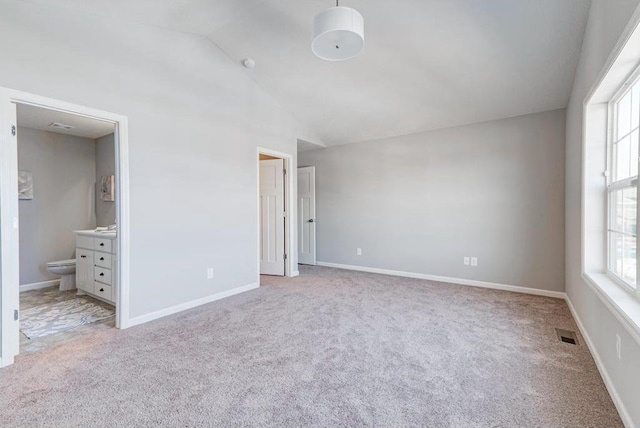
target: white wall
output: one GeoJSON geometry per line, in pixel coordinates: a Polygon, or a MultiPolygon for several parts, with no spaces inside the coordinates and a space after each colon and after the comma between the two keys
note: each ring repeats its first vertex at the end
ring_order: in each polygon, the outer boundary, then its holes
{"type": "Polygon", "coordinates": [[[116,215],[116,205],[115,201],[103,201],[100,194],[101,180],[102,176],[115,175],[115,153],[114,134],[110,134],[95,140],[96,151],[95,156],[96,174],[95,179],[96,185],[95,202],[96,222],[97,226],[107,226],[115,223],[116,215]]]}
{"type": "Polygon", "coordinates": [[[317,257],[319,261],[482,281],[564,292],[564,172],[565,110],[547,112],[376,141],[339,146],[299,153],[299,166],[316,166],[317,224],[317,257]],[[479,267],[464,266],[463,256],[478,256],[479,267]],[[355,255],[358,247],[362,248],[362,256],[355,255]]]}
{"type": "Polygon", "coordinates": [[[94,185],[96,172],[95,161],[95,140],[25,128],[18,128],[18,165],[20,170],[32,171],[34,190],[34,200],[19,200],[20,237],[20,284],[28,284],[60,278],[49,273],[46,268],[46,263],[75,257],[75,236],[73,230],[94,228],[96,222],[94,212],[94,185]]]}
{"type": "Polygon", "coordinates": [[[587,331],[621,399],[635,424],[640,426],[640,347],[582,279],[580,258],[581,250],[580,221],[581,216],[582,130],[582,104],[638,3],[638,0],[594,0],[591,9],[567,114],[566,178],[566,287],[568,295],[587,331]],[[620,334],[622,341],[622,361],[618,362],[616,355],[616,333],[620,334]]]}
{"type": "Polygon", "coordinates": [[[131,226],[131,316],[136,317],[238,287],[255,283],[257,276],[257,206],[256,147],[261,146],[293,154],[295,159],[297,137],[314,140],[254,82],[240,64],[233,63],[211,42],[201,37],[151,26],[115,23],[109,19],[70,10],[62,10],[27,2],[0,0],[0,51],[3,59],[0,68],[0,85],[129,116],[131,226]],[[206,267],[214,267],[214,280],[206,280],[206,267]]]}

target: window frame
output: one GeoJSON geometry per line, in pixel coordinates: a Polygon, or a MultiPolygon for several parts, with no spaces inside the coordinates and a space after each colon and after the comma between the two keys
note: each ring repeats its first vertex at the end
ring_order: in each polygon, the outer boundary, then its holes
{"type": "MultiPolygon", "coordinates": [[[[608,105],[623,85],[640,65],[640,8],[637,8],[590,87],[582,99],[571,102],[581,103],[581,129],[568,129],[567,144],[572,145],[574,139],[582,141],[578,149],[581,156],[580,173],[580,194],[569,193],[567,225],[569,232],[567,244],[571,244],[571,251],[579,251],[581,279],[567,277],[567,299],[576,319],[594,309],[600,310],[601,303],[635,342],[640,344],[640,296],[614,281],[607,273],[607,188],[606,173],[608,169],[608,105]],[[579,211],[579,242],[571,242],[575,225],[574,216],[579,211]],[[573,308],[572,302],[577,296],[583,304],[573,308]],[[590,303],[584,306],[585,299],[590,303]],[[579,249],[572,246],[579,245],[579,249]]],[[[571,262],[566,267],[573,269],[571,262]]],[[[624,417],[625,421],[630,421],[629,417],[624,417]]]]}
{"type": "MultiPolygon", "coordinates": [[[[638,252],[638,234],[640,218],[640,141],[636,142],[639,146],[637,162],[638,166],[637,175],[613,182],[615,164],[614,145],[620,141],[616,141],[617,123],[617,105],[636,85],[640,85],[640,67],[637,67],[631,75],[616,91],[607,106],[607,137],[606,160],[606,180],[605,193],[606,203],[605,251],[605,257],[606,275],[617,284],[640,300],[640,252],[638,252]],[[635,287],[616,274],[611,268],[611,239],[612,233],[629,234],[611,229],[612,197],[613,192],[635,187],[636,189],[636,255],[636,283],[635,287]]],[[[632,135],[634,130],[631,130],[628,135],[632,135]]]]}

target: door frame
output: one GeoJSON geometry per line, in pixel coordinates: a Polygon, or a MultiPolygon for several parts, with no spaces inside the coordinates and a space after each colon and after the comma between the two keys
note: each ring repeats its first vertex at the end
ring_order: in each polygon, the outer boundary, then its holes
{"type": "Polygon", "coordinates": [[[295,180],[298,174],[292,172],[296,170],[293,160],[293,155],[261,147],[257,147],[256,162],[256,197],[257,205],[256,209],[257,241],[256,247],[257,277],[256,283],[260,286],[260,232],[261,228],[260,195],[260,155],[265,155],[283,159],[286,172],[284,183],[285,221],[285,254],[287,254],[287,258],[285,262],[285,277],[294,277],[300,275],[297,266],[297,243],[296,232],[297,224],[296,201],[293,199],[297,197],[295,180]]]}
{"type": "Polygon", "coordinates": [[[118,226],[117,247],[117,266],[118,292],[116,298],[116,327],[122,329],[130,327],[130,221],[128,120],[126,116],[91,108],[0,86],[0,233],[2,237],[0,244],[0,368],[13,364],[15,355],[19,354],[19,323],[14,317],[13,302],[19,302],[19,207],[17,181],[18,168],[17,149],[17,137],[13,135],[11,130],[14,125],[17,129],[16,104],[23,104],[76,115],[112,123],[115,127],[114,132],[116,165],[115,170],[117,188],[115,201],[118,226]]]}

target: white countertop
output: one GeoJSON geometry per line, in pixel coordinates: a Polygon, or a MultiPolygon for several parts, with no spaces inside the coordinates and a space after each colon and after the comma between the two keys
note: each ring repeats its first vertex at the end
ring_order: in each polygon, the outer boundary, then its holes
{"type": "Polygon", "coordinates": [[[73,232],[79,235],[95,237],[96,237],[108,239],[114,239],[117,237],[117,233],[115,231],[101,232],[97,232],[94,230],[77,230],[73,232]]]}

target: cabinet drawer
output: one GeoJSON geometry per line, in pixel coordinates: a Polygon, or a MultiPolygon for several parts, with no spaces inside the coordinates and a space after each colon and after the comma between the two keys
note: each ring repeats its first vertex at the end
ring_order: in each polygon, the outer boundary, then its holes
{"type": "Polygon", "coordinates": [[[99,238],[95,238],[94,243],[95,241],[94,248],[94,249],[98,251],[102,251],[111,253],[112,247],[112,240],[108,239],[99,238]]]}
{"type": "Polygon", "coordinates": [[[94,284],[94,289],[93,291],[95,295],[100,297],[111,302],[115,301],[114,300],[113,291],[113,287],[110,285],[104,284],[96,281],[94,284]]]}
{"type": "Polygon", "coordinates": [[[80,235],[76,235],[76,247],[81,248],[90,249],[88,250],[93,250],[95,245],[93,237],[84,236],[80,235]]]}
{"type": "Polygon", "coordinates": [[[95,264],[96,266],[105,268],[110,269],[112,268],[112,255],[107,253],[95,252],[94,258],[95,264]]]}
{"type": "Polygon", "coordinates": [[[95,280],[108,285],[111,285],[111,271],[110,269],[106,269],[96,266],[94,269],[94,278],[95,280]]]}

